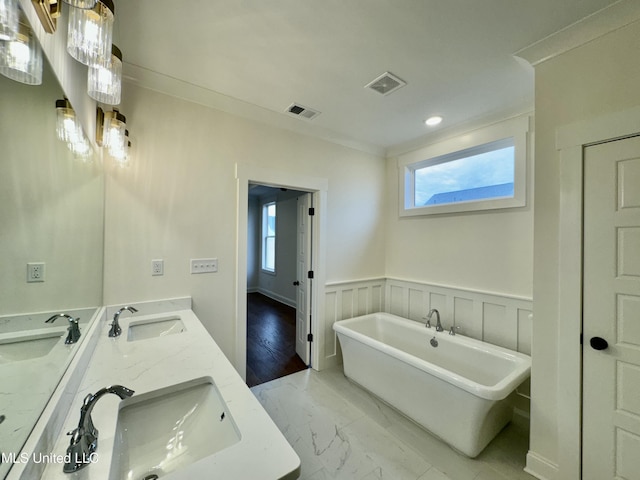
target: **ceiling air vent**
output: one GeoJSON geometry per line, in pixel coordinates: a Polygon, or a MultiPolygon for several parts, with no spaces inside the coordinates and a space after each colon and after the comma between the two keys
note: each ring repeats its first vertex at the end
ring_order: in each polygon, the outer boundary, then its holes
{"type": "Polygon", "coordinates": [[[287,112],[295,116],[301,117],[310,120],[316,117],[320,112],[298,104],[293,103],[287,110],[287,112]]]}
{"type": "Polygon", "coordinates": [[[387,95],[393,92],[406,85],[407,84],[403,80],[389,72],[386,72],[381,75],[365,86],[365,87],[373,90],[383,95],[387,95]]]}

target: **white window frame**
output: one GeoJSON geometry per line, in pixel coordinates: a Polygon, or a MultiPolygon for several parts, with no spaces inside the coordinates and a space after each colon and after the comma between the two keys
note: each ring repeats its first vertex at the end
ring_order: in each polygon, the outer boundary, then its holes
{"type": "Polygon", "coordinates": [[[527,163],[529,116],[512,119],[442,141],[403,155],[398,158],[399,196],[399,213],[400,217],[440,214],[446,214],[508,208],[526,207],[527,163]],[[496,145],[495,149],[499,148],[500,142],[509,138],[513,139],[514,151],[514,196],[452,203],[421,206],[415,206],[415,171],[426,166],[455,160],[491,150],[491,144],[496,145]]]}
{"type": "Polygon", "coordinates": [[[265,273],[275,275],[276,271],[276,260],[277,226],[277,202],[275,201],[269,201],[262,204],[261,231],[261,271],[265,273]],[[273,236],[267,235],[267,215],[268,207],[273,205],[276,210],[276,225],[274,225],[274,232],[273,236]],[[266,246],[267,238],[273,237],[274,253],[273,269],[266,268],[266,258],[267,250],[266,246]]]}

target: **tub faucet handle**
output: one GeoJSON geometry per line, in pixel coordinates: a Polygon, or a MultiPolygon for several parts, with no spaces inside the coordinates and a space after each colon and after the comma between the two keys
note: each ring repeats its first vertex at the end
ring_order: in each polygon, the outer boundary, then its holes
{"type": "Polygon", "coordinates": [[[451,326],[449,331],[449,335],[455,336],[457,331],[458,333],[460,329],[460,327],[459,326],[451,326]]]}

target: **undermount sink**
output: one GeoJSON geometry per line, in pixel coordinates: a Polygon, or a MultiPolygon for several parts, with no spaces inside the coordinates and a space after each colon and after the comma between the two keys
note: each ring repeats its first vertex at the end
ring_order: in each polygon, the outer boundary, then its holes
{"type": "Polygon", "coordinates": [[[147,478],[157,478],[211,455],[237,443],[240,439],[240,434],[219,392],[210,379],[199,379],[126,399],[121,404],[118,415],[110,476],[111,480],[121,479],[140,480],[147,478]]]}
{"type": "Polygon", "coordinates": [[[3,364],[32,359],[42,357],[48,354],[59,341],[60,337],[65,334],[65,330],[51,330],[53,331],[36,333],[32,332],[22,335],[13,335],[0,339],[0,364],[3,364]]]}
{"type": "Polygon", "coordinates": [[[131,322],[129,325],[127,340],[130,341],[134,341],[165,336],[180,333],[185,331],[185,327],[180,317],[171,317],[167,318],[161,318],[131,322]]]}

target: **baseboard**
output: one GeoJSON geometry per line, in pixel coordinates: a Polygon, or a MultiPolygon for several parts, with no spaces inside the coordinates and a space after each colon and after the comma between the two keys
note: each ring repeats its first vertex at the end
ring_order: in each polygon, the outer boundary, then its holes
{"type": "Polygon", "coordinates": [[[255,293],[257,292],[270,298],[293,308],[296,308],[296,301],[283,296],[271,291],[259,287],[253,292],[255,293]]]}
{"type": "Polygon", "coordinates": [[[533,476],[541,480],[559,480],[558,471],[558,465],[548,460],[534,452],[530,451],[527,454],[526,464],[524,471],[533,476]]]}

